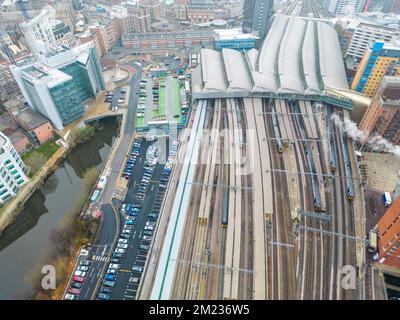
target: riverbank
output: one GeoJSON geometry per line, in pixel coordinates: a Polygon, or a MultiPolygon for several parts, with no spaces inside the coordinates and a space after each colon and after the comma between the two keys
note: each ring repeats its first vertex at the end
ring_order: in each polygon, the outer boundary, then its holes
{"type": "Polygon", "coordinates": [[[17,218],[23,209],[25,204],[36,190],[45,182],[46,178],[52,174],[64,161],[70,152],[78,145],[85,142],[93,136],[97,128],[95,127],[87,126],[87,127],[72,129],[68,143],[60,143],[60,147],[53,154],[48,160],[22,188],[15,197],[10,200],[0,211],[0,237],[5,229],[11,225],[17,218]]]}
{"type": "MultiPolygon", "coordinates": [[[[113,117],[99,121],[100,128],[91,139],[79,145],[68,153],[64,161],[60,163],[56,170],[46,178],[44,182],[32,195],[26,202],[22,211],[11,225],[5,229],[0,238],[0,285],[8,290],[0,290],[0,299],[14,299],[15,297],[26,298],[28,294],[20,294],[31,289],[31,281],[27,281],[27,277],[33,270],[37,270],[38,263],[45,263],[47,254],[53,245],[51,237],[53,231],[59,229],[73,213],[73,209],[76,205],[85,187],[84,177],[87,170],[94,167],[101,173],[116,141],[120,122],[113,117]]],[[[66,259],[62,262],[67,266],[66,259]]],[[[58,282],[57,287],[63,283],[58,282]]],[[[94,229],[90,232],[95,233],[94,229]]]]}
{"type": "Polygon", "coordinates": [[[66,148],[63,146],[61,146],[44,165],[39,171],[37,171],[33,178],[28,181],[21,189],[16,196],[9,201],[0,211],[0,237],[4,230],[14,222],[23,209],[24,205],[29,199],[34,192],[40,187],[48,176],[53,173],[64,160],[70,152],[70,148],[66,148]]]}

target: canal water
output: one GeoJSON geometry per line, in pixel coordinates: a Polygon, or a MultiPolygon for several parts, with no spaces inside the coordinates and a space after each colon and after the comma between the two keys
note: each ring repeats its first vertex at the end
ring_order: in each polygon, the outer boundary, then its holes
{"type": "Polygon", "coordinates": [[[15,223],[5,230],[0,239],[0,299],[12,299],[25,290],[29,290],[30,286],[25,280],[30,271],[35,267],[49,247],[49,235],[51,231],[59,226],[79,197],[83,184],[83,175],[87,169],[93,167],[102,168],[109,153],[113,142],[117,135],[118,123],[114,117],[100,121],[101,129],[88,141],[76,147],[68,156],[65,161],[46,181],[40,190],[37,190],[27,202],[23,211],[15,223]]]}

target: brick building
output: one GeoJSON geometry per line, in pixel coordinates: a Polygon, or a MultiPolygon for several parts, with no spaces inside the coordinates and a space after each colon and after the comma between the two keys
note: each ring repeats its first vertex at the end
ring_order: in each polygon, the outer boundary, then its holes
{"type": "Polygon", "coordinates": [[[400,144],[400,78],[394,77],[384,77],[378,90],[370,105],[365,113],[359,126],[362,131],[369,135],[380,135],[392,143],[398,145],[400,144]]]}
{"type": "Polygon", "coordinates": [[[391,266],[400,268],[400,197],[398,197],[380,220],[377,225],[377,229],[379,237],[378,241],[379,255],[379,262],[391,266]]]}

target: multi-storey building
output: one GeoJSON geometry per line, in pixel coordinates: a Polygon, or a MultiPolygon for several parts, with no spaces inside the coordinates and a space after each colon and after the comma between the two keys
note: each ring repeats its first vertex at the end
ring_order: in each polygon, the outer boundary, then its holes
{"type": "Polygon", "coordinates": [[[327,8],[329,12],[336,16],[353,15],[362,11],[364,7],[365,3],[366,0],[325,0],[325,5],[327,8]]]}
{"type": "Polygon", "coordinates": [[[208,30],[196,30],[194,31],[171,32],[143,33],[127,33],[122,35],[122,43],[124,48],[141,49],[172,48],[170,49],[181,48],[185,48],[192,45],[213,45],[215,32],[208,30]]]}
{"type": "Polygon", "coordinates": [[[243,8],[243,31],[247,33],[251,33],[256,32],[258,35],[261,41],[265,38],[273,11],[273,0],[245,0],[243,8]]]}
{"type": "Polygon", "coordinates": [[[400,268],[400,197],[396,198],[391,206],[380,220],[377,226],[378,235],[379,263],[385,264],[390,266],[400,268]]]}
{"type": "Polygon", "coordinates": [[[244,34],[240,28],[236,28],[234,29],[222,29],[214,30],[216,34],[215,33],[214,45],[215,49],[220,51],[225,48],[240,50],[249,50],[254,48],[256,43],[257,37],[253,34],[247,34],[249,33],[244,34]]]}
{"type": "Polygon", "coordinates": [[[350,58],[354,60],[352,61],[358,62],[361,60],[369,44],[377,41],[386,42],[390,42],[393,40],[398,39],[400,34],[400,30],[396,28],[389,27],[373,24],[361,23],[356,26],[352,35],[351,40],[347,49],[346,58],[350,58]]]}
{"type": "Polygon", "coordinates": [[[5,136],[1,131],[0,134],[0,204],[3,204],[17,194],[19,188],[25,184],[28,180],[27,176],[25,175],[26,167],[18,154],[12,144],[9,138],[5,136]]]}
{"type": "Polygon", "coordinates": [[[400,145],[400,78],[392,77],[384,77],[378,90],[370,105],[364,115],[359,127],[367,135],[378,135],[383,137],[395,145],[400,145]]]}
{"type": "Polygon", "coordinates": [[[215,19],[216,19],[216,9],[213,1],[211,0],[189,0],[188,4],[187,5],[187,16],[188,20],[192,21],[201,22],[211,21],[215,19]]]}
{"type": "Polygon", "coordinates": [[[38,42],[42,42],[46,45],[50,46],[56,43],[56,39],[54,35],[52,27],[50,23],[49,17],[49,13],[47,9],[43,9],[40,14],[36,16],[32,19],[24,22],[19,25],[26,41],[26,43],[34,55],[37,56],[38,50],[38,42]]]}
{"type": "Polygon", "coordinates": [[[366,51],[359,65],[355,76],[352,83],[352,90],[363,93],[369,97],[373,97],[381,83],[384,76],[393,76],[400,77],[400,46],[397,42],[387,43],[376,41],[368,46],[366,51]]]}
{"type": "Polygon", "coordinates": [[[11,70],[28,104],[35,110],[50,120],[56,129],[61,129],[66,125],[76,120],[84,115],[84,109],[82,103],[86,99],[95,97],[97,93],[105,88],[99,60],[95,49],[92,43],[86,43],[72,49],[62,46],[50,49],[45,52],[41,52],[38,59],[42,62],[23,66],[12,66],[11,70]]]}

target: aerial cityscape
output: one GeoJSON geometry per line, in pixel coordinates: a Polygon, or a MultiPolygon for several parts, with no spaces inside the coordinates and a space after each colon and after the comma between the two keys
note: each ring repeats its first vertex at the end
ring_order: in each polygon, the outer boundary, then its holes
{"type": "Polygon", "coordinates": [[[400,300],[400,0],[0,0],[0,300],[394,300],[400,300]]]}

